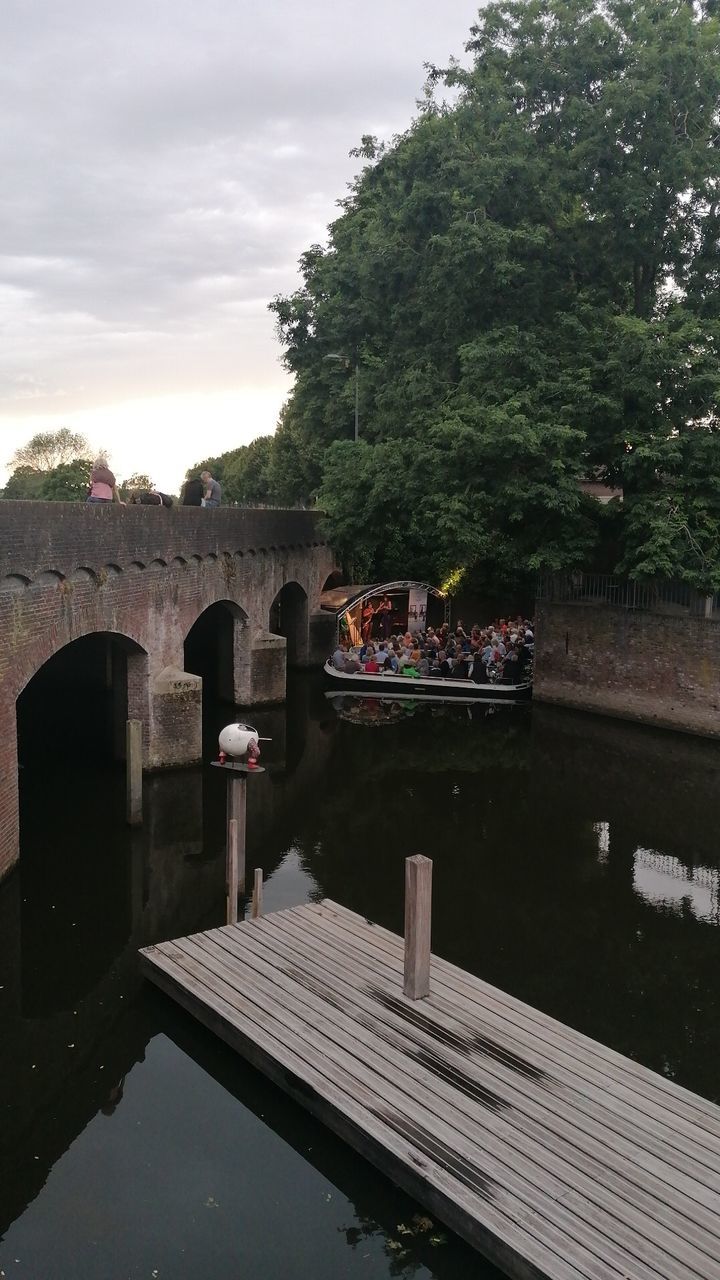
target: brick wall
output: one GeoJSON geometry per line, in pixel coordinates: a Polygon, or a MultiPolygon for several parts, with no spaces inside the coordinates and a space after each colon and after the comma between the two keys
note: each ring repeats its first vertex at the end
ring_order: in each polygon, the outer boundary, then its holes
{"type": "Polygon", "coordinates": [[[720,737],[720,623],[687,615],[677,617],[589,604],[537,602],[536,609],[536,653],[534,695],[541,700],[712,737],[720,737]]]}
{"type": "MultiPolygon", "coordinates": [[[[335,565],[314,513],[298,511],[88,506],[84,504],[0,503],[0,877],[16,861],[18,848],[16,701],[24,687],[51,656],[77,638],[100,632],[122,637],[127,651],[127,701],[129,714],[144,721],[145,766],[183,763],[197,758],[199,738],[199,686],[186,688],[174,698],[167,672],[183,672],[185,638],[198,617],[212,604],[225,601],[233,615],[236,695],[238,702],[271,700],[283,695],[285,653],[275,655],[271,686],[264,683],[265,663],[253,660],[254,650],[263,655],[273,602],[286,583],[296,583],[306,599],[304,617],[317,614],[321,589],[335,565]]],[[[307,638],[302,653],[310,652],[307,638]]]]}

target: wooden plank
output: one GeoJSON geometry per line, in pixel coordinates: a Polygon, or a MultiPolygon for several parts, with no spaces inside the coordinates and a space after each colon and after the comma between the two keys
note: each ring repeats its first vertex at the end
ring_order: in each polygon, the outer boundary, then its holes
{"type": "MultiPolygon", "coordinates": [[[[611,1079],[616,1075],[631,1076],[634,1081],[645,1081],[650,1077],[657,1089],[668,1094],[674,1104],[686,1107],[688,1112],[706,1118],[697,1122],[706,1123],[714,1135],[720,1138],[720,1106],[665,1078],[577,1030],[538,1010],[438,956],[432,955],[434,982],[444,983],[470,1001],[484,1008],[487,1001],[503,1009],[513,1022],[526,1027],[531,1035],[540,1032],[545,1036],[552,1036],[558,1045],[565,1043],[575,1057],[585,1051],[592,1060],[603,1064],[611,1079]]],[[[322,917],[347,926],[351,932],[361,931],[363,937],[372,937],[376,948],[383,948],[393,959],[398,958],[399,936],[330,899],[324,899],[321,903],[309,904],[302,909],[310,915],[322,917]]]]}
{"type": "MultiPolygon", "coordinates": [[[[515,1128],[511,1112],[496,1115],[468,1099],[457,1088],[418,1063],[403,1050],[400,1036],[393,1043],[378,1035],[372,1014],[385,1012],[377,1007],[363,1018],[348,1000],[348,1010],[341,1010],[335,994],[329,995],[319,976],[315,994],[306,992],[277,963],[282,962],[281,947],[266,949],[264,959],[258,955],[257,936],[243,939],[241,931],[214,930],[197,938],[194,945],[208,953],[208,967],[228,972],[226,961],[235,968],[235,979],[245,991],[249,971],[255,981],[266,981],[271,1007],[287,1007],[286,996],[291,996],[290,1009],[298,1005],[308,1026],[332,1040],[337,1038],[381,1074],[386,1074],[391,1085],[401,1079],[412,1100],[423,1097],[433,1116],[448,1115],[448,1105],[454,1114],[451,1122],[459,1127],[461,1137],[470,1137],[475,1147],[480,1143],[482,1159],[489,1157],[524,1173],[536,1166],[533,1178],[545,1195],[561,1198],[564,1207],[591,1221],[593,1236],[611,1229],[611,1240],[628,1248],[645,1234],[647,1216],[605,1186],[604,1170],[594,1181],[588,1169],[559,1159],[515,1128]],[[587,1210],[593,1203],[603,1212],[599,1216],[587,1210]]],[[[654,1226],[649,1252],[667,1265],[658,1273],[684,1280],[691,1275],[707,1277],[718,1254],[706,1251],[708,1235],[697,1231],[698,1248],[685,1248],[681,1235],[675,1235],[664,1226],[661,1216],[654,1226]],[[672,1255],[681,1265],[673,1266],[672,1255]]],[[[667,1216],[668,1204],[659,1206],[667,1216]]]]}
{"type": "Polygon", "coordinates": [[[405,859],[404,989],[404,993],[409,999],[418,1000],[429,996],[430,986],[432,871],[432,861],[421,855],[414,855],[405,859]]]}
{"type": "Polygon", "coordinates": [[[254,883],[252,899],[251,915],[253,920],[259,919],[263,913],[263,872],[261,868],[256,868],[254,872],[254,883]]]}
{"type": "Polygon", "coordinates": [[[180,969],[170,955],[153,946],[141,952],[141,969],[157,985],[225,1041],[361,1154],[514,1280],[582,1280],[581,1273],[558,1252],[553,1252],[538,1242],[531,1224],[512,1224],[491,1204],[486,1204],[482,1221],[475,1216],[473,1195],[429,1156],[419,1156],[417,1147],[404,1136],[382,1124],[369,1110],[296,1054],[290,1035],[288,1045],[280,1042],[250,1020],[247,1025],[236,1009],[207,990],[206,984],[180,969]]]}
{"type": "MultiPolygon", "coordinates": [[[[280,989],[249,977],[247,969],[238,970],[207,960],[198,944],[185,938],[178,945],[187,957],[190,971],[201,974],[208,987],[231,1003],[239,997],[245,1006],[254,996],[257,1018],[269,1020],[283,1038],[292,1031],[296,1049],[311,1060],[317,1059],[322,1071],[333,1072],[356,1096],[363,1095],[375,1114],[379,1105],[403,1131],[430,1134],[429,1151],[439,1146],[455,1164],[461,1177],[478,1169],[478,1155],[483,1162],[481,1180],[491,1179],[493,1198],[509,1216],[532,1213],[535,1232],[542,1238],[561,1241],[586,1280],[608,1280],[612,1276],[654,1280],[664,1274],[650,1267],[639,1269],[634,1259],[617,1247],[609,1236],[602,1244],[602,1261],[597,1256],[597,1230],[587,1226],[559,1200],[536,1190],[528,1180],[508,1166],[502,1184],[487,1165],[487,1153],[479,1153],[464,1133],[436,1111],[431,1116],[411,1094],[405,1092],[396,1081],[377,1070],[377,1064],[368,1050],[359,1056],[351,1035],[346,1045],[341,1044],[342,1033],[327,1036],[334,1024],[318,1015],[315,1029],[291,996],[283,1000],[280,989]]],[[[669,1280],[690,1280],[692,1273],[668,1271],[669,1280]]]]}
{"type": "Polygon", "coordinates": [[[228,823],[226,861],[226,919],[228,924],[236,924],[238,919],[238,894],[239,890],[238,871],[238,857],[239,853],[238,840],[238,819],[232,818],[228,823]]]}
{"type": "MultiPolygon", "coordinates": [[[[626,1089],[613,1091],[603,1077],[596,1077],[590,1068],[578,1069],[557,1055],[547,1058],[538,1052],[539,1041],[530,1041],[526,1044],[505,1036],[507,1023],[493,1024],[492,1015],[486,1010],[484,1023],[469,1020],[462,998],[458,1001],[448,987],[441,1009],[434,995],[429,998],[427,1010],[462,1047],[467,1044],[468,1036],[484,1030],[489,1023],[494,1037],[493,1044],[506,1053],[508,1061],[523,1062],[548,1074],[568,1101],[608,1124],[620,1136],[628,1132],[634,1142],[659,1155],[676,1168],[692,1174],[702,1165],[706,1183],[716,1191],[720,1190],[720,1146],[702,1131],[693,1131],[689,1137],[675,1133],[672,1114],[663,1112],[664,1102],[660,1101],[651,1109],[646,1097],[639,1097],[626,1089]],[[660,1127],[663,1134],[662,1139],[657,1135],[660,1127]]],[[[399,959],[395,971],[387,968],[388,978],[380,978],[380,966],[375,967],[356,943],[350,943],[342,928],[334,925],[329,931],[337,949],[332,954],[333,961],[341,964],[347,960],[364,972],[369,984],[381,986],[388,997],[395,995],[402,968],[399,959]]],[[[320,946],[321,935],[312,923],[297,916],[290,927],[306,928],[311,932],[316,946],[320,946]]]]}
{"type": "MultiPolygon", "coordinates": [[[[638,1168],[633,1161],[634,1149],[631,1143],[589,1122],[583,1116],[565,1115],[557,1098],[525,1079],[520,1090],[511,1072],[503,1074],[503,1068],[489,1059],[481,1065],[437,1042],[431,1034],[418,1030],[412,1037],[426,1055],[431,1053],[452,1072],[459,1073],[466,1087],[475,1082],[479,1091],[489,1089],[533,1139],[547,1146],[549,1151],[562,1157],[570,1169],[593,1175],[599,1187],[606,1185],[638,1206],[645,1215],[657,1213],[660,1223],[664,1220],[669,1183],[673,1193],[683,1193],[691,1200],[685,1210],[689,1217],[680,1234],[701,1247],[714,1236],[720,1254],[720,1230],[716,1213],[704,1209],[692,1200],[700,1185],[652,1158],[638,1168]],[[652,1196],[645,1191],[645,1184],[655,1191],[652,1196]],[[665,1177],[665,1185],[657,1175],[658,1169],[665,1177]]],[[[314,945],[312,952],[296,951],[295,934],[261,937],[252,944],[268,942],[267,954],[284,966],[304,966],[307,979],[315,978],[318,989],[335,1002],[341,997],[360,1025],[370,1017],[380,1034],[401,1037],[408,1027],[401,1019],[377,1004],[360,989],[340,986],[323,950],[314,945]]],[[[202,937],[221,939],[225,947],[244,955],[243,939],[230,931],[216,930],[202,937]]],[[[269,926],[275,918],[271,916],[265,921],[269,926]]]]}
{"type": "MultiPolygon", "coordinates": [[[[704,1249],[709,1238],[715,1238],[715,1247],[720,1254],[716,1213],[718,1197],[711,1200],[714,1211],[707,1211],[694,1203],[693,1197],[702,1187],[656,1161],[650,1161],[650,1173],[637,1169],[627,1157],[633,1154],[632,1144],[620,1142],[620,1154],[615,1152],[615,1135],[603,1135],[609,1140],[605,1146],[564,1119],[556,1097],[547,1095],[536,1085],[537,1101],[533,1096],[533,1082],[522,1081],[526,1094],[507,1085],[501,1077],[494,1076],[467,1058],[440,1048],[432,1035],[413,1034],[413,1042],[421,1044],[423,1054],[434,1054],[436,1061],[447,1065],[451,1072],[459,1073],[465,1088],[477,1082],[478,1091],[491,1089],[497,1103],[510,1109],[504,1119],[512,1117],[523,1133],[547,1147],[550,1153],[561,1157],[569,1169],[592,1174],[600,1188],[606,1185],[648,1216],[655,1208],[660,1222],[665,1219],[668,1196],[684,1193],[687,1223],[683,1222],[679,1235],[704,1249]],[[655,1189],[656,1200],[642,1190],[643,1180],[655,1189]],[[666,1186],[656,1176],[656,1170],[665,1176],[666,1186]]],[[[341,997],[360,1024],[369,1017],[383,1035],[394,1030],[399,1037],[408,1028],[399,1019],[395,1020],[383,1009],[349,988],[339,988],[332,983],[330,966],[321,950],[315,949],[317,990],[335,1004],[341,997]]],[[[273,940],[271,951],[281,965],[288,960],[281,943],[273,940]]],[[[302,963],[310,970],[313,965],[313,959],[299,959],[291,954],[291,964],[302,963]]],[[[225,946],[238,947],[241,941],[225,937],[225,946]]],[[[490,1116],[486,1122],[492,1127],[493,1120],[490,1116]]]]}
{"type": "Polygon", "coordinates": [[[720,1280],[720,1109],[440,959],[427,955],[432,991],[416,1000],[411,995],[427,986],[421,946],[414,942],[409,999],[403,993],[405,969],[402,939],[329,902],[302,906],[145,950],[141,964],[151,978],[515,1280],[720,1280]]]}
{"type": "MultiPolygon", "coordinates": [[[[675,1141],[683,1143],[696,1159],[705,1160],[707,1152],[716,1153],[720,1139],[719,1108],[711,1103],[694,1113],[686,1100],[695,1098],[680,1086],[672,1086],[659,1075],[629,1060],[620,1059],[638,1070],[612,1072],[607,1061],[596,1067],[592,1051],[588,1047],[596,1043],[567,1027],[572,1036],[556,1041],[553,1037],[553,1018],[543,1022],[543,1015],[524,1026],[522,1011],[537,1013],[518,1002],[520,1012],[511,1014],[501,999],[506,994],[489,987],[486,998],[479,997],[462,979],[471,976],[458,969],[460,979],[456,986],[452,984],[445,963],[432,956],[433,993],[445,1001],[448,1009],[453,1008],[460,1022],[477,1011],[500,1031],[504,1029],[521,1051],[535,1053],[537,1060],[550,1071],[558,1067],[572,1072],[597,1088],[610,1107],[616,1098],[627,1105],[635,1105],[639,1116],[665,1123],[676,1132],[675,1141]],[[652,1108],[651,1116],[647,1114],[647,1107],[652,1108]]],[[[373,960],[391,974],[402,973],[402,956],[395,947],[395,957],[388,952],[373,952],[373,960]]],[[[337,935],[343,935],[345,948],[353,945],[345,934],[344,925],[326,916],[324,924],[337,935]]],[[[356,939],[355,945],[361,953],[368,954],[361,936],[350,930],[356,939]]]]}

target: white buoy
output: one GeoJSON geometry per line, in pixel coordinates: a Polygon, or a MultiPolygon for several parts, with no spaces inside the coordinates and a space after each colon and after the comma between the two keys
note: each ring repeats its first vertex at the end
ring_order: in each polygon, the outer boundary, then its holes
{"type": "Polygon", "coordinates": [[[260,753],[259,744],[260,738],[257,730],[252,726],[237,722],[224,727],[219,736],[219,745],[221,754],[232,759],[238,759],[248,754],[255,759],[260,753]]]}

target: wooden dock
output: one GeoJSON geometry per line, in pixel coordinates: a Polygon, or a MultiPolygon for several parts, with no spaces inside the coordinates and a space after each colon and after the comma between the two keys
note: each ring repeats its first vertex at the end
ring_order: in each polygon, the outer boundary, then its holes
{"type": "Polygon", "coordinates": [[[328,900],[146,948],[140,955],[148,977],[515,1280],[720,1280],[720,1109],[433,955],[429,997],[412,1001],[403,994],[403,939],[328,900]]]}

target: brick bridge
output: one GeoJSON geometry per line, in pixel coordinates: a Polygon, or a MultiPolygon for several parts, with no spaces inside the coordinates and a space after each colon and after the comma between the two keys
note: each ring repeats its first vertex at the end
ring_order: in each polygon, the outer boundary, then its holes
{"type": "Polygon", "coordinates": [[[332,618],[320,612],[319,595],[335,569],[333,554],[323,538],[316,514],[302,511],[88,506],[81,504],[0,502],[0,878],[15,864],[19,852],[18,729],[21,751],[47,752],[49,768],[81,727],[86,739],[122,759],[125,719],[139,718],[144,724],[144,765],[148,769],[196,763],[202,754],[202,675],[208,676],[220,698],[242,705],[283,699],[287,665],[308,666],[323,660],[331,642],[332,618]]]}

